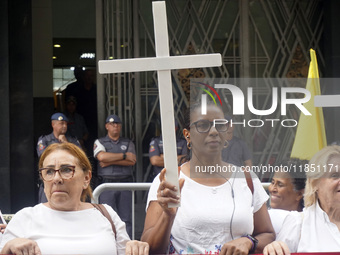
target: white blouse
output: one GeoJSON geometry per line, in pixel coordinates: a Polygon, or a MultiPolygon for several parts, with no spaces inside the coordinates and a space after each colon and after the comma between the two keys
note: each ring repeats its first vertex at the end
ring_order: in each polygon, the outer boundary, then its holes
{"type": "Polygon", "coordinates": [[[121,255],[125,254],[125,244],[130,240],[125,228],[125,224],[111,207],[105,204],[105,206],[111,217],[115,225],[117,235],[115,238],[110,222],[95,208],[87,209],[79,211],[60,211],[54,210],[42,204],[39,204],[33,207],[28,207],[21,210],[11,219],[4,233],[0,246],[0,251],[8,241],[18,237],[31,239],[37,242],[42,254],[102,254],[121,255]]]}
{"type": "Polygon", "coordinates": [[[278,209],[274,209],[272,208],[268,210],[268,211],[273,227],[275,231],[276,235],[278,235],[281,230],[283,223],[285,219],[288,215],[291,212],[287,210],[278,209]]]}
{"type": "Polygon", "coordinates": [[[318,203],[304,209],[302,213],[296,212],[290,212],[288,216],[284,220],[282,228],[276,240],[285,242],[288,246],[291,252],[340,252],[340,232],[336,225],[330,221],[328,216],[320,207],[318,203]]]}

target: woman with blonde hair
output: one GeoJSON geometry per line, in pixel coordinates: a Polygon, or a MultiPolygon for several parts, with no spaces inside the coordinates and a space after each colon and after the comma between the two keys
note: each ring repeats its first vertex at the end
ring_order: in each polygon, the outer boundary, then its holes
{"type": "Polygon", "coordinates": [[[340,146],[335,145],[328,146],[316,153],[310,161],[308,167],[305,169],[307,178],[304,197],[305,207],[303,213],[292,212],[286,217],[281,230],[275,241],[265,247],[264,254],[276,254],[284,252],[286,254],[290,252],[336,252],[340,251],[340,146]]]}

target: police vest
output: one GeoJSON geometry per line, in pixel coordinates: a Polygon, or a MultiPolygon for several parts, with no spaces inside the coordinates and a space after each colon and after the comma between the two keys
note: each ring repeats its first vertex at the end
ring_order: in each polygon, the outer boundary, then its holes
{"type": "MultiPolygon", "coordinates": [[[[111,165],[103,168],[98,163],[98,175],[103,177],[106,178],[114,178],[112,179],[122,178],[130,176],[132,176],[133,166],[131,166],[111,165]]],[[[100,138],[97,140],[105,147],[106,151],[106,152],[117,153],[125,153],[128,151],[130,140],[126,138],[119,138],[119,140],[117,144],[113,141],[107,136],[106,137],[100,138]]]]}

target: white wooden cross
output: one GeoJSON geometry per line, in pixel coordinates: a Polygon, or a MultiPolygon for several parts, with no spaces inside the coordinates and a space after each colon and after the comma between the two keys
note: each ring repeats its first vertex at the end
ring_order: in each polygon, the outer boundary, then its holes
{"type": "MultiPolygon", "coordinates": [[[[167,172],[166,178],[171,184],[176,185],[179,189],[178,180],[178,176],[177,155],[174,116],[173,97],[172,88],[171,71],[173,69],[197,68],[206,67],[221,66],[222,62],[221,55],[217,54],[185,55],[183,56],[169,56],[169,45],[165,1],[152,2],[153,9],[154,27],[155,37],[156,57],[133,59],[107,60],[99,61],[99,73],[103,74],[108,73],[138,72],[145,71],[157,71],[161,116],[162,135],[163,137],[164,161],[167,172]]],[[[172,208],[177,205],[171,205],[172,208]]]]}

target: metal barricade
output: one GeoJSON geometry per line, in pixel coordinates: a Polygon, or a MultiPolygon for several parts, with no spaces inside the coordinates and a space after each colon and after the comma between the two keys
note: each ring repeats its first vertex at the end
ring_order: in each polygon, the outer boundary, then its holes
{"type": "Polygon", "coordinates": [[[151,183],[103,183],[96,187],[94,191],[93,192],[93,198],[92,202],[94,203],[98,203],[99,196],[102,192],[110,190],[130,190],[132,193],[132,239],[135,239],[135,191],[140,191],[149,190],[151,183]]]}

